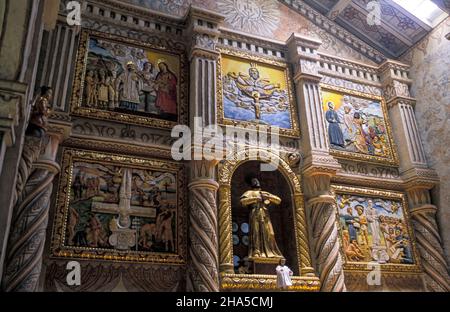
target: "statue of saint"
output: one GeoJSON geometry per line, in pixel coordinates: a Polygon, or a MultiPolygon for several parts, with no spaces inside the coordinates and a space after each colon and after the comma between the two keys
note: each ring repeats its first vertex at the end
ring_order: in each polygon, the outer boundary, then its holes
{"type": "Polygon", "coordinates": [[[52,100],[53,92],[52,88],[44,86],[40,88],[40,94],[38,98],[33,105],[31,111],[29,123],[28,127],[26,131],[27,135],[30,135],[40,137],[47,131],[48,125],[48,116],[50,113],[50,101],[52,100]]]}
{"type": "Polygon", "coordinates": [[[246,192],[241,196],[240,201],[242,206],[251,209],[249,222],[250,228],[249,259],[262,258],[283,258],[275,239],[275,235],[268,210],[268,206],[272,204],[278,205],[282,202],[280,198],[268,192],[262,191],[259,180],[254,177],[251,181],[251,185],[252,189],[246,192]]]}

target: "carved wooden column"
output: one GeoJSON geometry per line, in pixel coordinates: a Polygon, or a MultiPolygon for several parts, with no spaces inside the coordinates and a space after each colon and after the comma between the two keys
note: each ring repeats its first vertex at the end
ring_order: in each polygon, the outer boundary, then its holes
{"type": "Polygon", "coordinates": [[[312,235],[313,251],[315,258],[315,266],[318,271],[322,285],[321,291],[346,291],[344,280],[343,263],[339,250],[340,246],[338,235],[338,230],[336,225],[335,200],[330,191],[330,178],[335,175],[340,166],[334,158],[330,156],[328,138],[325,123],[319,84],[322,78],[318,72],[319,66],[319,57],[316,52],[322,42],[294,34],[288,39],[289,55],[295,67],[295,81],[297,93],[297,102],[299,106],[302,135],[301,143],[305,158],[303,168],[307,212],[312,235]]]}
{"type": "MultiPolygon", "coordinates": [[[[219,291],[219,264],[217,210],[216,195],[219,186],[215,179],[215,169],[217,162],[203,160],[202,155],[194,152],[194,159],[191,163],[191,174],[189,188],[190,193],[189,234],[189,257],[190,263],[188,275],[188,291],[219,291]]],[[[200,118],[202,122],[198,130],[202,131],[202,126],[216,124],[216,66],[219,55],[215,49],[219,34],[218,26],[223,20],[223,16],[209,11],[191,6],[188,17],[189,24],[188,28],[191,39],[190,62],[191,66],[190,81],[190,121],[191,129],[194,129],[194,118],[200,118]]],[[[196,151],[196,147],[202,147],[195,145],[192,150],[196,151]]],[[[195,142],[200,145],[204,142],[195,142]]]]}
{"type": "Polygon", "coordinates": [[[191,266],[189,275],[192,291],[219,291],[218,244],[217,208],[216,199],[216,195],[219,185],[214,179],[214,175],[216,163],[205,161],[193,161],[191,165],[191,183],[189,184],[190,196],[190,207],[189,222],[190,220],[189,234],[190,242],[189,251],[191,266]]]}
{"type": "Polygon", "coordinates": [[[449,277],[443,249],[441,245],[441,239],[436,221],[436,212],[438,208],[431,203],[430,191],[439,181],[435,171],[429,168],[427,163],[419,134],[414,112],[415,100],[410,97],[409,87],[411,82],[408,78],[408,66],[394,61],[387,61],[381,65],[379,70],[384,90],[384,96],[388,104],[390,117],[396,125],[393,129],[393,133],[398,146],[401,176],[405,182],[413,225],[423,268],[425,272],[425,285],[429,291],[450,291],[449,277]]]}
{"type": "MultiPolygon", "coordinates": [[[[2,286],[5,291],[31,292],[37,290],[38,282],[41,271],[43,249],[45,244],[47,222],[54,177],[61,170],[55,160],[59,144],[68,134],[71,125],[59,121],[51,124],[47,133],[38,144],[42,145],[38,159],[34,161],[26,182],[17,197],[17,201],[14,209],[9,238],[2,286]]],[[[30,149],[30,153],[24,156],[25,162],[30,161],[35,154],[35,147],[30,149]]]]}
{"type": "MultiPolygon", "coordinates": [[[[43,23],[42,17],[46,10],[45,1],[24,1],[2,0],[0,6],[0,25],[1,30],[0,43],[0,62],[1,66],[0,75],[0,195],[0,282],[3,275],[4,263],[13,210],[13,202],[14,190],[16,185],[15,181],[24,143],[24,133],[27,126],[28,113],[34,96],[35,82],[35,77],[38,66],[38,58],[41,45],[43,23]]],[[[50,16],[47,21],[51,20],[50,16]]]]}

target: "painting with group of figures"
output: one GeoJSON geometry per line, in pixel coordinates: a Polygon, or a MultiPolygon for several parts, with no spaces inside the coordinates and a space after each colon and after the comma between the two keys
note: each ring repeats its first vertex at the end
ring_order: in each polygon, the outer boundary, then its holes
{"type": "Polygon", "coordinates": [[[357,92],[324,86],[322,90],[323,106],[327,127],[330,146],[334,154],[364,160],[382,162],[391,164],[396,163],[396,155],[392,145],[391,131],[386,111],[386,107],[382,98],[359,94],[357,92]]]}
{"type": "Polygon", "coordinates": [[[417,265],[414,241],[406,211],[406,202],[403,194],[399,193],[338,186],[333,186],[336,194],[337,211],[344,257],[348,263],[372,263],[413,266],[417,265]]]}
{"type": "Polygon", "coordinates": [[[128,39],[107,35],[108,39],[94,32],[83,32],[78,59],[78,69],[75,83],[74,102],[72,106],[72,113],[99,118],[108,118],[126,122],[130,122],[161,127],[168,127],[180,122],[180,113],[184,95],[184,86],[180,83],[185,80],[182,76],[183,58],[180,51],[178,54],[155,49],[143,43],[138,43],[128,39]]]}
{"type": "Polygon", "coordinates": [[[299,135],[299,130],[295,106],[293,100],[291,82],[287,65],[281,62],[260,58],[226,49],[221,49],[222,54],[219,64],[220,70],[219,89],[223,93],[219,100],[219,120],[225,124],[236,124],[244,126],[265,126],[278,128],[281,134],[292,136],[299,135]]]}
{"type": "Polygon", "coordinates": [[[166,254],[173,259],[177,258],[179,234],[178,221],[180,217],[179,206],[182,201],[180,197],[180,167],[175,164],[153,160],[138,160],[129,157],[74,150],[67,150],[64,157],[64,164],[68,169],[69,174],[63,177],[60,192],[60,209],[57,216],[60,239],[56,246],[59,255],[74,254],[90,254],[94,257],[108,259],[108,255],[114,255],[123,260],[123,254],[130,254],[125,259],[143,260],[151,258],[155,254],[166,254]]]}

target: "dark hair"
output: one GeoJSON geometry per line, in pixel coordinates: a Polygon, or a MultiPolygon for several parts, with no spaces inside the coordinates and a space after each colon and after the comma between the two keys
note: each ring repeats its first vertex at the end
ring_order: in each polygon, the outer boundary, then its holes
{"type": "Polygon", "coordinates": [[[354,117],[354,118],[359,119],[361,118],[361,116],[359,112],[355,112],[354,117]]]}
{"type": "Polygon", "coordinates": [[[254,174],[250,174],[245,177],[245,182],[249,185],[251,186],[252,184],[252,180],[254,179],[258,179],[258,177],[254,174]]]}
{"type": "Polygon", "coordinates": [[[41,96],[45,95],[49,90],[52,90],[52,87],[46,86],[41,86],[40,88],[40,92],[41,96]]]}

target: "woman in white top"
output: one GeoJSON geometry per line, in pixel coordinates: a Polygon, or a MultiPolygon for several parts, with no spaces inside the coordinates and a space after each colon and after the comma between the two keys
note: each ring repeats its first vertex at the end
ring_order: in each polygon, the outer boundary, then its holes
{"type": "Polygon", "coordinates": [[[292,277],[293,273],[290,268],[285,265],[286,263],[286,259],[282,258],[279,263],[279,264],[276,269],[277,277],[277,287],[282,289],[283,290],[288,289],[288,287],[292,286],[291,275],[292,277]]]}

